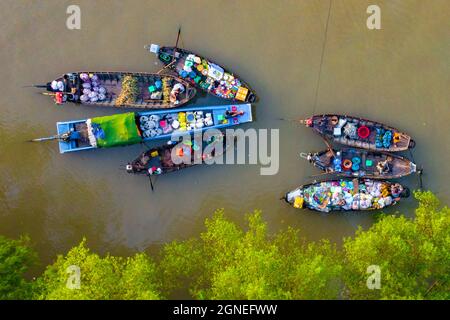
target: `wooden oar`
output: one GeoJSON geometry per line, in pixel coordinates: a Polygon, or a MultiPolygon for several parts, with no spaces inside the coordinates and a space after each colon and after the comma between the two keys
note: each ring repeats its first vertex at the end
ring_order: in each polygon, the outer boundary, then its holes
{"type": "Polygon", "coordinates": [[[153,183],[151,177],[151,175],[148,175],[150,183],[151,189],[153,192],[154,190],[154,188],[153,183]]]}
{"type": "Polygon", "coordinates": [[[283,118],[279,118],[276,120],[284,121],[297,122],[301,124],[305,124],[306,122],[306,120],[302,119],[289,119],[283,118]]]}
{"type": "Polygon", "coordinates": [[[178,31],[176,43],[174,49],[172,60],[173,63],[173,59],[174,61],[176,55],[176,51],[178,47],[178,44],[181,32],[181,26],[179,26],[179,30],[178,31]]]}
{"type": "Polygon", "coordinates": [[[169,64],[166,65],[157,72],[157,74],[159,74],[163,71],[168,68],[176,62],[176,60],[172,60],[169,64]]]}
{"type": "Polygon", "coordinates": [[[333,174],[333,172],[324,172],[319,174],[307,176],[310,178],[320,177],[321,176],[333,174]]]}
{"type": "Polygon", "coordinates": [[[27,86],[22,86],[22,88],[28,88],[32,87],[37,88],[47,88],[47,85],[25,85],[27,86]]]}
{"type": "Polygon", "coordinates": [[[176,61],[175,59],[176,53],[176,49],[177,49],[180,36],[181,30],[181,26],[180,26],[178,31],[176,43],[173,52],[172,57],[172,61],[157,72],[157,74],[159,74],[164,70],[168,68],[173,65],[176,61]]]}
{"type": "Polygon", "coordinates": [[[327,146],[329,151],[331,151],[331,152],[333,155],[333,157],[336,157],[336,155],[332,147],[326,138],[321,136],[321,137],[327,146]]]}

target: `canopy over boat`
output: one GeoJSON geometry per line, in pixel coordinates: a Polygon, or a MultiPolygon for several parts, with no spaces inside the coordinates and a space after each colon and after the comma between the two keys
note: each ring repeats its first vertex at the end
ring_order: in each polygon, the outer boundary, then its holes
{"type": "Polygon", "coordinates": [[[409,197],[409,189],[397,183],[367,179],[343,179],[339,180],[333,180],[309,184],[301,186],[285,195],[285,201],[297,209],[305,208],[322,212],[339,211],[351,211],[370,210],[381,209],[388,206],[395,205],[403,197],[409,197]]]}
{"type": "Polygon", "coordinates": [[[222,132],[218,132],[209,136],[199,137],[200,141],[195,137],[191,137],[191,140],[184,139],[178,143],[170,141],[170,144],[166,144],[152,148],[142,153],[134,160],[126,165],[126,169],[128,173],[152,175],[159,175],[177,171],[197,165],[206,163],[211,164],[217,158],[222,156],[232,145],[222,132]]]}
{"type": "Polygon", "coordinates": [[[300,154],[312,164],[325,172],[342,176],[357,177],[363,177],[377,179],[390,179],[399,178],[414,173],[417,169],[416,165],[408,159],[394,154],[383,152],[368,151],[363,149],[351,148],[343,148],[341,149],[328,149],[316,153],[300,154]]]}
{"type": "Polygon", "coordinates": [[[257,96],[250,86],[236,75],[217,64],[208,59],[198,55],[190,51],[173,47],[163,47],[159,48],[157,45],[147,46],[151,52],[154,52],[163,63],[178,74],[182,78],[201,89],[214,95],[221,98],[236,101],[248,102],[252,103],[257,101],[257,96]]]}
{"type": "Polygon", "coordinates": [[[394,152],[406,150],[415,146],[415,143],[410,136],[396,129],[377,122],[360,118],[343,115],[337,115],[329,114],[327,115],[316,115],[305,120],[301,120],[306,126],[310,127],[319,134],[337,143],[353,147],[363,148],[369,150],[394,152]]]}
{"type": "Polygon", "coordinates": [[[67,73],[60,77],[46,84],[46,91],[44,94],[52,96],[57,104],[63,104],[67,102],[72,102],[87,105],[126,108],[154,109],[179,107],[192,99],[196,94],[196,88],[181,78],[170,75],[161,75],[153,73],[109,72],[75,72],[73,73],[67,73]]]}
{"type": "Polygon", "coordinates": [[[172,111],[163,110],[159,111],[134,112],[74,121],[62,122],[57,122],[57,134],[54,138],[58,139],[61,153],[71,152],[97,148],[107,148],[133,144],[156,139],[169,139],[183,135],[214,128],[225,128],[252,121],[252,112],[250,103],[240,105],[231,105],[185,108],[172,111]]]}

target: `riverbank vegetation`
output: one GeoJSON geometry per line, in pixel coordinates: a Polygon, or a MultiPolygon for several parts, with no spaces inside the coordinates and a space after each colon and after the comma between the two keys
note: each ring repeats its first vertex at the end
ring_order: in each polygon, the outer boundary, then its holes
{"type": "Polygon", "coordinates": [[[190,240],[172,242],[162,246],[157,255],[138,253],[131,257],[101,256],[90,250],[85,239],[64,255],[59,255],[53,264],[46,267],[45,271],[35,278],[26,280],[24,276],[27,270],[37,259],[28,239],[12,240],[0,237],[0,299],[169,299],[180,294],[195,299],[450,299],[450,208],[441,206],[435,195],[430,192],[415,192],[418,203],[413,220],[400,215],[381,216],[368,230],[358,229],[353,237],[345,238],[341,249],[329,241],[307,242],[301,236],[301,231],[290,228],[274,234],[268,233],[266,224],[258,211],[247,216],[248,226],[245,230],[226,218],[224,211],[217,211],[212,218],[205,220],[205,231],[190,240]],[[79,287],[68,284],[75,276],[70,272],[71,266],[77,266],[80,271],[79,287]]]}

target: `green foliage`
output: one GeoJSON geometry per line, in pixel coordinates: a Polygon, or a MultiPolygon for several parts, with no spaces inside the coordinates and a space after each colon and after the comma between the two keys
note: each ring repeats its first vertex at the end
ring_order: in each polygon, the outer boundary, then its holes
{"type": "Polygon", "coordinates": [[[354,299],[450,299],[449,277],[450,271],[450,210],[446,207],[439,209],[439,200],[430,192],[416,192],[415,196],[419,201],[415,219],[411,220],[404,217],[387,216],[383,218],[366,231],[359,229],[354,238],[348,238],[344,240],[345,270],[344,275],[347,298],[354,299]],[[381,288],[377,290],[369,290],[365,284],[368,277],[367,267],[371,265],[378,265],[381,270],[381,288]]]}
{"type": "Polygon", "coordinates": [[[30,298],[30,283],[24,278],[24,274],[35,261],[36,257],[35,253],[29,246],[29,240],[26,236],[18,240],[11,240],[0,236],[0,300],[19,299],[26,299],[30,298]]]}
{"type": "Polygon", "coordinates": [[[152,261],[148,255],[140,253],[128,258],[108,255],[102,257],[90,251],[84,240],[65,255],[60,255],[32,285],[22,277],[34,258],[33,251],[29,248],[27,239],[10,240],[0,237],[0,299],[159,299],[183,291],[196,299],[419,299],[450,299],[450,209],[446,207],[441,208],[439,201],[431,192],[416,192],[415,197],[419,202],[414,219],[408,219],[402,216],[383,216],[366,231],[359,228],[354,237],[344,239],[343,248],[339,250],[330,241],[307,242],[300,237],[298,230],[290,228],[270,236],[259,211],[247,215],[248,226],[245,230],[225,218],[223,210],[217,211],[212,218],[205,221],[205,231],[198,236],[186,241],[175,241],[163,246],[157,264],[152,261]],[[366,284],[369,277],[367,270],[370,265],[380,266],[381,289],[369,289],[366,284]],[[71,274],[67,272],[71,266],[78,266],[80,270],[80,289],[67,287],[71,274]]]}
{"type": "Polygon", "coordinates": [[[307,245],[299,238],[297,232],[291,229],[271,237],[267,233],[267,227],[258,211],[248,216],[248,229],[246,233],[233,223],[225,219],[222,211],[217,211],[212,220],[206,219],[206,231],[199,237],[183,243],[176,242],[166,245],[163,250],[163,258],[160,265],[164,275],[172,275],[165,280],[173,289],[173,283],[187,284],[193,297],[199,299],[307,299],[336,298],[339,290],[338,276],[341,270],[336,249],[326,241],[307,245]],[[183,277],[176,282],[173,277],[174,273],[183,277]]]}
{"type": "Polygon", "coordinates": [[[159,299],[158,288],[155,271],[156,269],[155,264],[144,254],[139,254],[129,258],[115,257],[108,255],[103,258],[96,254],[91,252],[86,246],[86,240],[84,239],[78,246],[71,249],[66,256],[59,255],[54,264],[47,267],[46,271],[37,281],[35,286],[36,298],[53,300],[62,299],[93,299],[97,300],[118,299],[159,299]],[[69,279],[72,274],[68,271],[72,265],[80,268],[80,289],[75,289],[67,284],[69,279]]]}

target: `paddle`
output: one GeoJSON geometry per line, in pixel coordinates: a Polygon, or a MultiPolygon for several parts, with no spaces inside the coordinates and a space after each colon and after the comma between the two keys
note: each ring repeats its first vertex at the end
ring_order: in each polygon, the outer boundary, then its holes
{"type": "Polygon", "coordinates": [[[276,119],[282,121],[298,122],[301,124],[304,124],[305,122],[305,120],[301,119],[291,119],[281,118],[276,119]]]}
{"type": "Polygon", "coordinates": [[[157,74],[159,74],[164,70],[168,68],[173,65],[176,61],[175,59],[176,53],[177,47],[178,49],[178,44],[180,37],[181,29],[181,25],[178,30],[178,32],[175,46],[173,52],[172,57],[172,61],[157,72],[157,74]]]}
{"type": "Polygon", "coordinates": [[[179,26],[177,37],[177,38],[173,54],[172,60],[174,60],[176,53],[176,49],[178,48],[178,44],[181,32],[181,26],[179,26]]]}
{"type": "Polygon", "coordinates": [[[309,178],[313,178],[322,176],[326,175],[333,174],[333,172],[324,172],[322,173],[308,176],[309,178]]]}
{"type": "Polygon", "coordinates": [[[22,88],[28,88],[32,87],[37,88],[47,88],[47,85],[33,85],[35,84],[31,85],[22,86],[22,88]]]}
{"type": "Polygon", "coordinates": [[[417,169],[417,173],[419,178],[419,190],[422,190],[423,184],[422,178],[423,172],[423,168],[421,167],[418,171],[417,169]]]}
{"type": "Polygon", "coordinates": [[[153,183],[151,177],[151,175],[148,175],[148,177],[149,179],[152,192],[154,191],[154,188],[153,183]]]}

